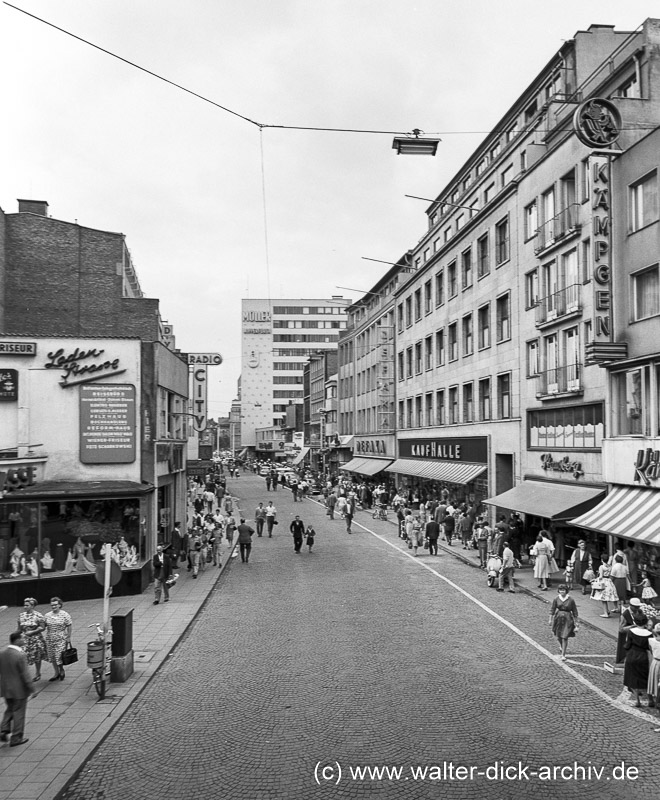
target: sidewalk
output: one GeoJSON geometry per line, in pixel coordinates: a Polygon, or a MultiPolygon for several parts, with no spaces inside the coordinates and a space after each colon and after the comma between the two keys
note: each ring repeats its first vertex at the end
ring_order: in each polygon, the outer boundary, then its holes
{"type": "MultiPolygon", "coordinates": [[[[154,605],[153,585],[141,595],[111,598],[110,614],[124,608],[133,608],[134,674],[124,683],[109,683],[105,700],[99,701],[92,683],[92,673],[86,666],[86,642],[95,638],[94,629],[89,626],[102,620],[102,599],[65,602],[65,608],[73,620],[72,644],[78,649],[79,662],[66,668],[66,679],[51,684],[52,668],[49,663],[42,663],[42,680],[34,684],[36,692],[28,702],[26,732],[30,743],[14,748],[0,744],[0,800],[52,800],[133,702],[185,633],[218,581],[231,554],[226,542],[223,547],[221,568],[210,564],[194,580],[183,562],[174,570],[181,575],[170,594],[170,603],[154,605]]],[[[10,608],[0,614],[0,643],[5,647],[11,631],[15,629],[20,608],[10,608]]],[[[50,609],[42,606],[37,609],[44,613],[50,609]]],[[[29,667],[30,675],[34,675],[34,667],[29,667]]]]}

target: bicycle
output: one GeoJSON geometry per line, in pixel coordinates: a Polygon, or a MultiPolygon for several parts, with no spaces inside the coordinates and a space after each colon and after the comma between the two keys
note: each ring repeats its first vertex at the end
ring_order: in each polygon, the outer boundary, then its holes
{"type": "Polygon", "coordinates": [[[373,508],[372,518],[387,521],[388,517],[387,512],[387,507],[384,505],[378,505],[373,508]]]}
{"type": "Polygon", "coordinates": [[[87,627],[96,627],[97,639],[87,644],[87,666],[92,669],[93,684],[99,698],[104,699],[106,691],[106,683],[110,681],[111,668],[112,629],[110,629],[105,633],[102,625],[94,623],[87,627]]]}

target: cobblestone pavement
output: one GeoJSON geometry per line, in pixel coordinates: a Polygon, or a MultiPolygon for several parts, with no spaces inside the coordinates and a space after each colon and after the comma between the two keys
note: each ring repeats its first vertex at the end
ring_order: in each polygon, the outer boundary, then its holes
{"type": "MultiPolygon", "coordinates": [[[[315,503],[294,504],[287,491],[274,496],[280,522],[272,539],[256,537],[249,565],[235,558],[185,638],[61,796],[61,800],[188,800],[195,797],[245,800],[372,797],[393,798],[528,798],[649,798],[660,793],[659,739],[651,716],[631,713],[615,698],[621,693],[621,678],[589,666],[561,665],[547,625],[548,607],[526,594],[500,594],[487,587],[484,575],[449,556],[412,558],[386,526],[362,515],[359,521],[380,535],[374,536],[357,526],[349,537],[341,520],[329,521],[315,503]],[[314,553],[295,554],[288,525],[295,512],[318,530],[314,553]],[[400,768],[402,772],[358,777],[355,767],[400,768]],[[431,767],[423,779],[416,767],[431,767]],[[509,779],[496,779],[507,766],[509,779]]],[[[570,644],[573,654],[612,654],[614,642],[602,633],[584,628],[570,644]]],[[[246,475],[238,483],[244,509],[268,497],[257,479],[246,475]]]]}

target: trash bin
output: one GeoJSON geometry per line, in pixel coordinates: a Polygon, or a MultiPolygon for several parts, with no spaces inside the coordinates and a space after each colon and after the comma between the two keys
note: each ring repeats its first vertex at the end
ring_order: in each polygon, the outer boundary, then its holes
{"type": "Polygon", "coordinates": [[[98,641],[87,642],[87,664],[88,668],[93,669],[103,668],[104,662],[103,643],[98,641]]]}

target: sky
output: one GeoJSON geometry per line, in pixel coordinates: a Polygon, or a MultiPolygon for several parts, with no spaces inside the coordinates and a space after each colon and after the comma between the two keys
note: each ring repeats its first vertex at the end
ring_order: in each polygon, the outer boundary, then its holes
{"type": "Polygon", "coordinates": [[[52,217],[125,235],[145,297],[159,298],[162,319],[174,326],[177,347],[187,352],[221,352],[224,362],[209,371],[209,417],[228,414],[240,373],[241,299],[343,296],[356,300],[389,268],[368,258],[394,262],[420,239],[426,229],[425,203],[404,196],[435,197],[566,39],[596,23],[631,32],[660,10],[651,0],[553,0],[552,4],[517,0],[162,0],[11,0],[13,5],[208,99],[200,99],[5,4],[0,5],[0,206],[7,214],[18,211],[17,199],[46,200],[52,217]],[[437,157],[398,156],[392,148],[392,132],[405,133],[417,128],[441,138],[437,157]],[[348,133],[285,129],[277,125],[379,131],[387,133],[348,133]]]}

